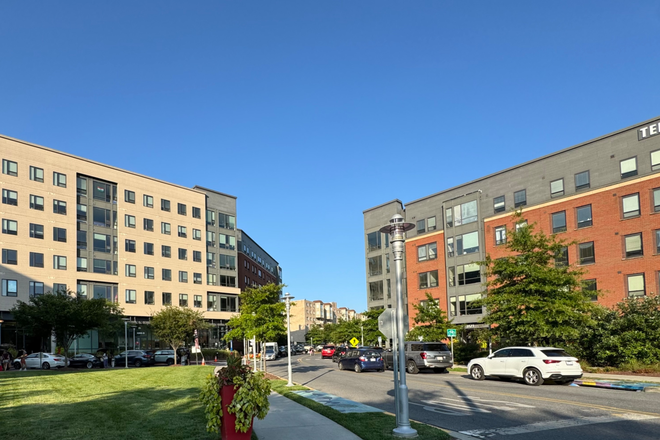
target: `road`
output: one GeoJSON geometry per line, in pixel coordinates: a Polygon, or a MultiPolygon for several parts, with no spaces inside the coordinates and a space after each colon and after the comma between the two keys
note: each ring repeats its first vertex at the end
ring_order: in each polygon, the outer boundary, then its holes
{"type": "MultiPolygon", "coordinates": [[[[415,375],[407,375],[411,419],[461,433],[461,438],[481,438],[509,440],[550,440],[565,439],[584,440],[609,439],[660,440],[660,393],[650,393],[545,384],[539,387],[528,386],[521,383],[496,380],[474,381],[465,373],[436,374],[431,372],[421,372],[415,375]]],[[[379,408],[394,414],[393,371],[356,373],[352,371],[339,371],[331,360],[322,360],[319,355],[301,355],[292,357],[293,381],[312,388],[379,408]]],[[[287,358],[268,363],[268,371],[287,378],[287,358]]]]}

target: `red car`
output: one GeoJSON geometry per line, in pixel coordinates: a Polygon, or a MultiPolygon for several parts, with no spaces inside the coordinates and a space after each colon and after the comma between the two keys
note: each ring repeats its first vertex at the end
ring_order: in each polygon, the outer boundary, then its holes
{"type": "Polygon", "coordinates": [[[322,351],[322,359],[330,358],[331,359],[335,351],[335,346],[333,345],[324,345],[322,351]]]}

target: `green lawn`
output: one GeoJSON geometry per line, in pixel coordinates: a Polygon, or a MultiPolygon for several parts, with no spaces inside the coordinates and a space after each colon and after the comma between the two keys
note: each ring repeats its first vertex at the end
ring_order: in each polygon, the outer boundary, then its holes
{"type": "Polygon", "coordinates": [[[205,377],[213,371],[213,367],[190,366],[108,370],[0,372],[0,419],[8,438],[19,440],[120,439],[218,439],[219,435],[206,433],[206,423],[204,413],[198,397],[205,377]]]}
{"type": "MultiPolygon", "coordinates": [[[[288,381],[284,380],[271,380],[273,390],[311,409],[343,426],[364,440],[398,439],[392,435],[392,431],[396,426],[395,416],[383,413],[343,413],[322,404],[295,394],[291,391],[307,390],[307,387],[302,386],[286,387],[288,381]]],[[[411,422],[411,426],[418,432],[417,440],[449,440],[450,436],[445,432],[437,428],[421,423],[411,422]]]]}

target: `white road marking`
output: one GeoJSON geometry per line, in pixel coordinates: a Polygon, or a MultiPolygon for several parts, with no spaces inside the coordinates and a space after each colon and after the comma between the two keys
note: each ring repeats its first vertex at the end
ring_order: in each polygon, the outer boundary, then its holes
{"type": "Polygon", "coordinates": [[[435,400],[422,401],[421,403],[409,402],[410,404],[422,406],[424,410],[441,414],[456,416],[465,416],[474,413],[489,413],[493,412],[485,408],[490,408],[505,411],[513,411],[522,408],[535,408],[534,406],[512,402],[482,399],[478,397],[473,397],[468,396],[460,398],[439,398],[435,400]]]}
{"type": "Polygon", "coordinates": [[[483,438],[492,437],[496,435],[512,435],[542,431],[580,426],[592,424],[617,422],[624,420],[630,420],[637,421],[655,419],[659,417],[655,416],[631,413],[622,413],[605,416],[578,418],[541,422],[514,427],[480,430],[459,431],[463,434],[478,438],[483,438]]]}

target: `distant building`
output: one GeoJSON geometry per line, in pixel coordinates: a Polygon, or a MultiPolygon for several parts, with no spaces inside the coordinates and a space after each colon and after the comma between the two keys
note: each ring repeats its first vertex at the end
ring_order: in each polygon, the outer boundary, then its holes
{"type": "Polygon", "coordinates": [[[342,320],[364,319],[362,315],[354,310],[344,307],[338,308],[336,302],[323,303],[319,300],[311,301],[303,299],[294,299],[291,308],[291,318],[290,316],[292,341],[297,342],[305,342],[305,334],[313,325],[324,326],[325,324],[336,323],[342,320]]]}

